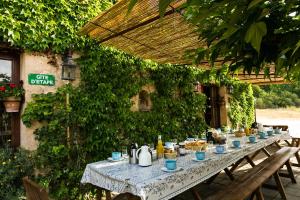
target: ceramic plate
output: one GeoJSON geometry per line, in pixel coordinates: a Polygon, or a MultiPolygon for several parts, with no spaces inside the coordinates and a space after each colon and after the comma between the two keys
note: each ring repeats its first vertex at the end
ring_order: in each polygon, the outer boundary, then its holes
{"type": "Polygon", "coordinates": [[[183,169],[182,167],[178,167],[174,170],[169,170],[165,167],[161,168],[162,171],[167,172],[177,172],[183,169]]]}
{"type": "Polygon", "coordinates": [[[195,158],[191,159],[196,162],[201,162],[205,161],[210,160],[210,158],[206,158],[203,160],[198,160],[195,158]]]}
{"type": "Polygon", "coordinates": [[[242,147],[241,146],[239,147],[232,146],[229,148],[236,149],[241,149],[242,147]]]}
{"type": "Polygon", "coordinates": [[[213,153],[218,154],[227,154],[228,152],[229,151],[225,151],[221,153],[222,152],[216,152],[216,151],[213,153]]]}
{"type": "Polygon", "coordinates": [[[109,157],[107,160],[111,162],[117,162],[122,161],[126,158],[123,158],[123,157],[118,160],[113,160],[112,157],[109,157]]]}

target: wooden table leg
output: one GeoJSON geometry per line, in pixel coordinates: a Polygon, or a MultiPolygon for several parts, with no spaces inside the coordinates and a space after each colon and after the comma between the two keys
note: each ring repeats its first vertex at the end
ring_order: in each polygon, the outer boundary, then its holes
{"type": "Polygon", "coordinates": [[[191,191],[193,195],[195,200],[201,200],[200,194],[199,193],[196,189],[196,187],[193,187],[191,190],[191,191]]]}
{"type": "Polygon", "coordinates": [[[282,198],[282,199],[287,200],[287,199],[284,188],[283,187],[282,183],[278,174],[278,172],[277,172],[273,174],[273,176],[277,185],[278,190],[282,198]]]}
{"type": "Polygon", "coordinates": [[[111,193],[109,190],[105,190],[105,192],[106,200],[112,200],[111,193]]]}
{"type": "Polygon", "coordinates": [[[272,155],[264,148],[262,148],[262,151],[269,157],[272,155]]]}
{"type": "Polygon", "coordinates": [[[287,140],[283,140],[288,144],[286,145],[291,146],[291,143],[287,140]]]}
{"type": "Polygon", "coordinates": [[[227,175],[230,179],[232,182],[234,179],[234,177],[230,170],[227,168],[224,169],[224,170],[227,175]]]}
{"type": "Polygon", "coordinates": [[[235,163],[234,164],[230,169],[230,172],[233,172],[239,165],[240,164],[241,164],[244,159],[245,158],[242,158],[235,163]]]}
{"type": "Polygon", "coordinates": [[[214,180],[220,173],[219,171],[218,173],[209,178],[206,182],[207,184],[211,184],[214,180]]]}
{"type": "Polygon", "coordinates": [[[141,198],[130,193],[123,193],[118,195],[112,200],[141,200],[141,198]]]}
{"type": "Polygon", "coordinates": [[[252,160],[259,154],[261,150],[257,150],[251,157],[251,161],[252,160]]]}
{"type": "Polygon", "coordinates": [[[255,164],[251,158],[247,155],[247,156],[244,157],[251,166],[254,167],[255,165],[255,164]]]}
{"type": "Polygon", "coordinates": [[[279,141],[275,141],[274,143],[276,147],[279,147],[277,148],[281,149],[281,147],[279,143],[277,142],[279,141]]]}

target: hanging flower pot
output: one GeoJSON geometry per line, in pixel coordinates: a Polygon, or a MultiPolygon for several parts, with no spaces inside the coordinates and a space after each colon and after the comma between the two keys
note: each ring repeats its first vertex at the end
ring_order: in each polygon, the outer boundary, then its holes
{"type": "Polygon", "coordinates": [[[3,102],[6,112],[19,112],[21,103],[21,97],[16,97],[12,96],[10,97],[5,97],[3,100],[3,102]]]}
{"type": "Polygon", "coordinates": [[[12,83],[4,83],[0,84],[0,96],[4,105],[6,112],[19,112],[21,103],[21,98],[24,93],[24,89],[21,87],[17,87],[17,85],[12,83]]]}

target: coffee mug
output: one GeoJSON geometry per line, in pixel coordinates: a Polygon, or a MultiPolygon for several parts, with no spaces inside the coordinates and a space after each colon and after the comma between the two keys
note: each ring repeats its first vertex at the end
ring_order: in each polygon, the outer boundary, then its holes
{"type": "Polygon", "coordinates": [[[256,141],[256,137],[254,136],[249,136],[249,142],[251,143],[255,143],[256,141]]]}
{"type": "Polygon", "coordinates": [[[234,147],[239,148],[241,144],[242,143],[238,140],[233,140],[232,143],[234,147]]]}
{"type": "Polygon", "coordinates": [[[176,164],[176,160],[174,160],[168,159],[170,160],[165,160],[165,167],[169,170],[175,170],[177,166],[176,164]]]}
{"type": "Polygon", "coordinates": [[[197,160],[204,160],[205,158],[205,152],[203,151],[196,151],[195,155],[197,160]]]}
{"type": "Polygon", "coordinates": [[[121,159],[121,152],[112,152],[112,158],[113,160],[117,160],[121,159]]]}
{"type": "Polygon", "coordinates": [[[225,147],[222,145],[217,145],[216,148],[216,152],[219,153],[223,153],[225,151],[225,147]]]}
{"type": "Polygon", "coordinates": [[[267,131],[268,136],[272,136],[273,134],[273,130],[268,130],[270,131],[267,131]]]}
{"type": "Polygon", "coordinates": [[[266,137],[266,133],[264,132],[259,132],[260,138],[262,139],[266,137]]]}
{"type": "Polygon", "coordinates": [[[276,128],[275,130],[275,134],[280,134],[281,133],[281,129],[276,128]]]}

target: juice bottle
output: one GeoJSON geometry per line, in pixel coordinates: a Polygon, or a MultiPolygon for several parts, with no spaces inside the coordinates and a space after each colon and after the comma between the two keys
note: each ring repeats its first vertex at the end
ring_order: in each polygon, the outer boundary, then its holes
{"type": "Polygon", "coordinates": [[[161,137],[161,135],[158,136],[157,148],[156,146],[157,156],[158,160],[159,158],[163,158],[164,154],[164,150],[163,143],[161,137]]]}

